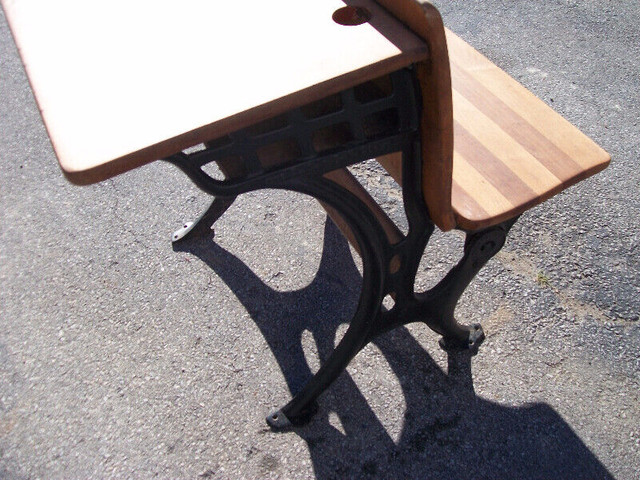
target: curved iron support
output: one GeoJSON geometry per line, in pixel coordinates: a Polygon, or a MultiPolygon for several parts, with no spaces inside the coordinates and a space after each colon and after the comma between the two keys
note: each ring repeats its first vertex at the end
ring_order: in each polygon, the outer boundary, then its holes
{"type": "Polygon", "coordinates": [[[434,229],[423,202],[420,178],[421,161],[419,143],[410,140],[403,149],[404,204],[409,222],[409,232],[398,244],[390,244],[379,222],[364,203],[349,191],[322,176],[317,175],[297,177],[269,183],[268,187],[290,190],[309,195],[333,207],[342,217],[352,230],[361,252],[363,265],[363,285],[357,310],[346,333],[334,351],[310,380],[285,406],[267,416],[267,422],[273,429],[285,429],[306,423],[317,410],[317,399],[346,368],[349,363],[362,348],[377,336],[396,327],[418,321],[424,322],[432,329],[443,336],[441,343],[444,349],[455,350],[471,349],[474,353],[485,336],[479,325],[465,326],[458,324],[454,317],[455,306],[469,283],[490,258],[498,252],[503,245],[507,234],[516,219],[482,231],[467,234],[464,257],[432,290],[422,293],[414,293],[415,278],[423,252],[434,229]],[[395,306],[387,312],[381,304],[386,294],[395,297],[395,306]]]}
{"type": "Polygon", "coordinates": [[[365,345],[367,339],[382,306],[386,266],[388,259],[382,246],[384,242],[384,231],[366,205],[349,191],[326,179],[306,178],[293,181],[282,188],[310,195],[328,204],[337,210],[350,227],[360,248],[363,266],[363,284],[357,309],[346,332],[334,351],[315,374],[287,405],[267,416],[267,423],[274,428],[281,429],[305,423],[317,409],[316,400],[346,368],[348,364],[365,345]]]}
{"type": "Polygon", "coordinates": [[[454,313],[455,308],[461,296],[471,281],[485,264],[503,247],[509,230],[516,219],[478,232],[467,233],[464,250],[464,256],[436,286],[429,291],[417,296],[422,305],[422,319],[431,328],[443,336],[439,343],[443,349],[452,351],[470,349],[475,352],[484,339],[484,333],[480,325],[462,326],[455,320],[454,313]]]}
{"type": "MultiPolygon", "coordinates": [[[[202,238],[210,235],[214,224],[230,207],[234,202],[237,196],[216,196],[205,212],[200,215],[197,219],[191,222],[186,222],[181,229],[179,229],[172,234],[172,243],[176,244],[183,240],[195,238],[202,238]]],[[[243,172],[243,165],[228,158],[215,161],[218,167],[227,180],[242,176],[243,172]]],[[[205,144],[207,149],[216,149],[217,145],[216,142],[209,142],[205,144]]],[[[185,154],[181,154],[180,157],[185,158],[190,158],[185,154]]]]}
{"type": "MultiPolygon", "coordinates": [[[[381,334],[405,324],[416,322],[422,322],[441,335],[440,346],[447,351],[470,350],[475,353],[484,339],[484,333],[479,323],[468,326],[459,324],[454,317],[455,308],[461,296],[469,284],[480,270],[504,245],[508,231],[518,218],[514,218],[502,224],[480,231],[467,233],[463,257],[438,284],[428,291],[419,293],[408,292],[409,285],[405,284],[403,296],[397,298],[394,307],[389,311],[381,313],[381,318],[377,329],[373,331],[370,340],[381,334]]],[[[412,260],[419,261],[421,254],[412,260]]]]}

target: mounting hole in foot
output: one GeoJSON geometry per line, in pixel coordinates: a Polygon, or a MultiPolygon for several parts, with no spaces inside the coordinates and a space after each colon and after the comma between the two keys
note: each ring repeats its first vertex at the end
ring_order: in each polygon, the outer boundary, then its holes
{"type": "Polygon", "coordinates": [[[384,297],[383,301],[383,305],[387,310],[391,310],[395,305],[395,301],[392,295],[394,294],[389,294],[384,297]]]}

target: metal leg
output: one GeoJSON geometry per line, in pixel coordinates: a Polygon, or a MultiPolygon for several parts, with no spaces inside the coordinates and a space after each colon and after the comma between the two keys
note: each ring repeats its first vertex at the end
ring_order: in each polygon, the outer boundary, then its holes
{"type": "MultiPolygon", "coordinates": [[[[440,345],[449,350],[476,350],[485,337],[479,325],[469,327],[458,324],[454,317],[455,306],[467,286],[482,267],[503,245],[508,232],[515,219],[492,228],[468,234],[463,258],[432,290],[422,293],[414,293],[415,278],[420,260],[434,227],[425,208],[421,188],[421,163],[419,143],[410,140],[403,148],[403,178],[410,179],[403,186],[403,197],[409,223],[409,232],[401,241],[391,244],[378,220],[368,207],[350,191],[314,172],[308,175],[285,178],[269,184],[270,188],[282,188],[310,195],[334,208],[349,227],[358,245],[363,260],[363,285],[358,308],[343,339],[319,370],[285,406],[270,414],[266,420],[273,429],[283,429],[302,424],[309,420],[317,409],[316,400],[346,368],[355,355],[369,342],[382,333],[408,323],[421,321],[443,336],[440,345]],[[385,295],[392,295],[395,299],[395,306],[389,312],[381,307],[385,295]]],[[[202,219],[215,220],[228,206],[221,202],[220,207],[211,207],[202,219]]],[[[196,171],[195,180],[200,180],[196,171]]]]}
{"type": "Polygon", "coordinates": [[[385,268],[385,253],[382,247],[384,232],[367,206],[347,190],[328,180],[308,179],[300,182],[295,190],[309,194],[327,203],[337,210],[343,219],[347,222],[359,245],[363,264],[363,285],[357,310],[346,333],[334,351],[318,371],[296,395],[283,407],[267,416],[266,421],[273,429],[283,429],[306,423],[317,410],[316,400],[346,368],[349,363],[364,346],[382,306],[385,268]]]}
{"type": "Polygon", "coordinates": [[[288,404],[267,416],[266,421],[273,429],[283,429],[306,423],[318,409],[316,400],[346,368],[349,363],[364,346],[363,341],[371,327],[371,320],[375,318],[380,306],[382,297],[381,293],[382,287],[381,282],[376,282],[379,278],[379,271],[370,273],[369,278],[365,278],[363,285],[371,286],[379,283],[378,288],[369,288],[361,294],[360,302],[356,313],[350,324],[349,328],[335,350],[314,376],[308,382],[301,391],[297,393],[288,404]]]}
{"type": "MultiPolygon", "coordinates": [[[[484,332],[479,324],[468,326],[459,324],[454,317],[455,308],[459,299],[469,284],[482,267],[501,249],[505,242],[507,233],[516,220],[516,218],[502,224],[481,231],[468,233],[463,257],[436,286],[427,292],[413,293],[413,284],[404,283],[404,295],[396,297],[396,303],[390,311],[381,313],[377,328],[372,331],[370,340],[383,333],[408,323],[423,322],[442,337],[439,344],[447,351],[471,350],[475,353],[484,339],[484,332]]],[[[411,277],[404,277],[404,281],[414,281],[415,275],[411,277]]],[[[415,256],[411,262],[416,261],[415,256]]]]}
{"type": "MultiPolygon", "coordinates": [[[[198,238],[203,238],[211,234],[213,224],[222,216],[235,200],[237,196],[230,196],[226,197],[216,196],[205,212],[192,222],[185,222],[183,226],[172,234],[172,243],[178,243],[183,240],[198,238]]],[[[226,179],[236,178],[242,176],[243,172],[242,165],[227,158],[223,158],[216,161],[218,167],[226,179]]],[[[206,147],[215,147],[215,143],[206,143],[206,147]]]]}
{"type": "Polygon", "coordinates": [[[215,197],[211,204],[204,213],[193,222],[185,222],[183,227],[174,232],[171,239],[174,244],[187,239],[202,238],[211,234],[213,225],[233,203],[236,197],[215,197]]]}
{"type": "Polygon", "coordinates": [[[411,71],[398,71],[392,75],[394,94],[364,105],[355,101],[354,91],[341,92],[341,109],[316,118],[296,109],[287,115],[288,126],[265,124],[237,132],[208,145],[204,151],[191,154],[177,154],[167,159],[183,170],[200,188],[216,197],[211,207],[182,237],[191,232],[202,232],[225,211],[237,195],[264,188],[286,189],[310,195],[334,209],[346,224],[357,244],[363,262],[363,285],[357,310],[343,339],[318,371],[286,405],[267,417],[270,426],[279,429],[305,423],[317,409],[316,400],[346,368],[355,355],[369,342],[382,333],[408,323],[421,321],[443,336],[441,343],[448,350],[476,349],[485,336],[479,325],[468,327],[458,324],[454,317],[455,306],[468,284],[492,256],[499,251],[514,220],[485,230],[468,234],[463,258],[432,290],[422,293],[414,292],[415,278],[422,255],[434,228],[425,206],[422,188],[422,162],[418,131],[418,106],[412,93],[415,83],[411,71]],[[351,191],[324,177],[331,171],[374,157],[397,151],[402,151],[403,200],[409,224],[409,232],[400,239],[390,240],[372,210],[351,191]],[[352,138],[344,143],[337,133],[325,150],[317,141],[321,132],[323,139],[328,125],[342,126],[349,124],[352,138]],[[385,119],[390,108],[397,110],[394,122],[383,122],[367,135],[362,119],[379,117],[371,113],[379,111],[385,119]],[[227,180],[217,180],[206,174],[201,167],[212,161],[218,162],[227,180]],[[386,295],[394,297],[395,305],[388,311],[381,305],[386,295]],[[268,152],[277,152],[275,163],[268,152]],[[288,147],[294,137],[293,148],[288,147]]]}
{"type": "Polygon", "coordinates": [[[470,349],[475,352],[484,339],[484,332],[479,324],[468,326],[461,325],[454,319],[454,310],[459,299],[471,281],[485,264],[501,249],[504,244],[509,230],[517,219],[513,219],[507,222],[488,229],[467,234],[463,257],[455,267],[432,290],[417,296],[425,310],[423,320],[435,331],[443,335],[440,344],[443,349],[450,351],[470,349]]]}
{"type": "MultiPolygon", "coordinates": [[[[432,329],[442,335],[440,346],[451,353],[468,350],[473,356],[484,339],[484,334],[479,324],[468,326],[461,325],[454,318],[455,307],[461,295],[478,272],[504,245],[508,231],[517,219],[513,219],[500,225],[481,231],[468,234],[463,258],[432,290],[420,294],[408,295],[409,284],[406,275],[400,274],[401,283],[394,282],[387,262],[380,265],[384,280],[380,282],[377,271],[371,276],[367,276],[369,261],[363,256],[365,275],[359,308],[343,340],[329,359],[305,387],[286,406],[266,417],[269,425],[276,429],[284,429],[307,422],[317,409],[316,399],[346,367],[355,354],[375,337],[398,326],[418,321],[424,322],[432,329]],[[391,290],[396,294],[396,303],[390,311],[384,311],[382,307],[383,294],[391,290]]],[[[420,255],[416,255],[403,267],[415,273],[420,255]]],[[[364,242],[363,248],[371,249],[369,242],[364,242]]],[[[383,260],[390,258],[388,253],[382,255],[383,260]]],[[[425,235],[420,235],[418,241],[423,240],[425,235]]]]}

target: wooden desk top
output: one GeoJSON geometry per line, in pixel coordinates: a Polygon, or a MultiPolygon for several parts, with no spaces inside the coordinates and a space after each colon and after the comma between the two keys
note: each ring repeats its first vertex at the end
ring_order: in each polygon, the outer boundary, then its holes
{"type": "Polygon", "coordinates": [[[229,1],[189,0],[180,3],[154,0],[95,2],[79,0],[1,0],[61,167],[70,181],[79,184],[96,182],[314,100],[428,57],[426,44],[371,0],[358,1],[372,13],[371,22],[356,26],[342,26],[332,20],[332,13],[346,4],[339,0],[277,0],[269,3],[262,0],[229,1]]]}

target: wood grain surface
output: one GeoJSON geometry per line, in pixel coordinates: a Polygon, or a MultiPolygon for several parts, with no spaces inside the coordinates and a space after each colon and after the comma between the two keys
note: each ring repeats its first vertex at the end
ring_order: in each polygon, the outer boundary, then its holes
{"type": "Polygon", "coordinates": [[[293,0],[226,2],[188,0],[181,3],[145,0],[133,2],[118,0],[98,3],[75,0],[1,0],[61,167],[71,181],[80,184],[93,183],[240,128],[423,59],[428,55],[427,45],[372,0],[358,2],[371,11],[371,22],[355,26],[342,26],[332,20],[333,11],[346,5],[339,0],[315,0],[311,3],[293,0]]]}
{"type": "Polygon", "coordinates": [[[451,65],[454,119],[454,148],[452,205],[459,228],[473,230],[490,226],[517,215],[577,182],[605,168],[610,160],[609,155],[591,140],[511,77],[453,33],[446,31],[451,65]]]}
{"type": "MultiPolygon", "coordinates": [[[[455,219],[453,226],[467,230],[475,230],[491,226],[520,214],[581,180],[606,168],[610,161],[609,155],[591,140],[511,77],[453,33],[445,29],[450,65],[453,106],[453,155],[451,160],[445,156],[435,162],[425,153],[423,189],[432,219],[443,231],[454,227],[445,221],[452,215],[455,219]],[[436,202],[427,193],[437,191],[441,195],[447,195],[446,181],[439,190],[432,180],[451,174],[452,184],[449,204],[441,200],[436,202]]],[[[398,152],[377,159],[398,183],[402,184],[402,160],[398,152]]],[[[422,90],[428,89],[430,84],[422,82],[422,90]]]]}

